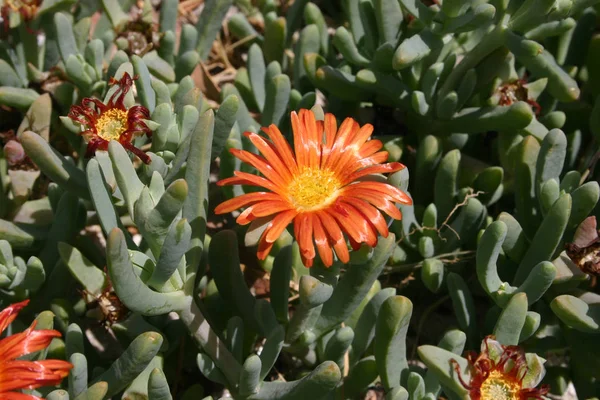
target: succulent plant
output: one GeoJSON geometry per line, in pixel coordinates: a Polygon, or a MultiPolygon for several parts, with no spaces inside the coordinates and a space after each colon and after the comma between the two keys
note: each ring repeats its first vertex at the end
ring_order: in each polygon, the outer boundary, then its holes
{"type": "Polygon", "coordinates": [[[0,397],[11,389],[49,399],[147,398],[324,399],[522,399],[564,395],[570,385],[580,399],[593,399],[600,391],[600,293],[598,289],[598,170],[600,126],[599,0],[357,0],[284,2],[272,0],[143,1],[6,0],[0,6],[0,291],[0,310],[26,304],[18,318],[0,324],[10,337],[32,333],[31,322],[53,339],[22,360],[65,367],[50,380],[8,388],[0,373],[0,397]]]}

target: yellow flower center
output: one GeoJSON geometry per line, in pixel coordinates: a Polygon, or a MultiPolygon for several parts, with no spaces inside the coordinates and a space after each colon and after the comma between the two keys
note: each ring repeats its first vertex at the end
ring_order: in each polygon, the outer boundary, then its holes
{"type": "Polygon", "coordinates": [[[519,383],[507,378],[501,371],[492,371],[487,379],[482,384],[480,390],[482,400],[519,400],[519,393],[521,389],[519,383]]]}
{"type": "Polygon", "coordinates": [[[337,196],[337,190],[342,186],[336,175],[333,171],[326,169],[303,167],[288,186],[288,192],[290,200],[299,211],[310,211],[322,208],[332,203],[337,196]]]}
{"type": "Polygon", "coordinates": [[[113,108],[102,114],[95,124],[96,130],[99,137],[107,141],[118,140],[127,127],[127,111],[125,111],[113,108]]]}

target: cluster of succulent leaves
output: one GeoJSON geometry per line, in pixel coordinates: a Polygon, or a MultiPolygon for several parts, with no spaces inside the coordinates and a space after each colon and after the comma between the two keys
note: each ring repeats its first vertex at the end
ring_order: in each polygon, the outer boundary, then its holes
{"type": "Polygon", "coordinates": [[[55,340],[45,356],[70,360],[75,366],[63,389],[40,389],[48,399],[99,399],[120,396],[156,399],[218,397],[224,387],[235,399],[355,399],[374,387],[390,399],[469,398],[448,360],[454,359],[466,370],[462,351],[479,349],[482,338],[491,333],[504,345],[519,345],[547,360],[545,381],[560,396],[571,382],[582,400],[600,393],[600,294],[590,278],[563,252],[582,220],[598,212],[599,187],[594,167],[600,136],[600,36],[596,34],[599,0],[384,0],[294,1],[206,0],[196,23],[178,23],[178,0],[160,2],[43,0],[32,20],[12,11],[0,43],[0,124],[5,146],[0,166],[0,307],[30,297],[29,318],[36,312],[39,328],[55,327],[64,337],[55,340]],[[391,159],[409,166],[390,180],[411,194],[415,206],[402,206],[403,220],[392,223],[392,233],[373,249],[362,247],[345,266],[303,268],[293,236],[284,234],[264,263],[248,255],[258,235],[225,221],[231,229],[206,228],[216,202],[254,189],[243,186],[216,189],[210,172],[226,178],[244,167],[227,151],[233,148],[257,151],[241,133],[274,123],[290,135],[289,111],[310,108],[319,116],[324,108],[341,119],[347,115],[373,124],[391,159]],[[80,130],[66,115],[84,97],[108,98],[110,77],[139,76],[125,102],[149,108],[153,138],[137,138],[135,144],[148,150],[152,163],[143,166],[116,141],[88,160],[80,130]],[[232,81],[221,86],[218,108],[196,86],[190,74],[210,57],[215,38],[235,40],[244,60],[232,81]],[[267,273],[270,283],[268,299],[253,296],[240,263],[267,273]],[[118,296],[108,317],[95,306],[118,296]],[[111,328],[105,329],[91,316],[98,314],[111,328]],[[151,18],[158,7],[158,26],[151,18]],[[16,140],[6,141],[11,128],[16,140]]]}

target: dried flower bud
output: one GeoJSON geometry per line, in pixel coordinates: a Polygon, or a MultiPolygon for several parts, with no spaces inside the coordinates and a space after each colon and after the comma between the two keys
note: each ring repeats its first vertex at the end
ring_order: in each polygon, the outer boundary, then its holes
{"type": "Polygon", "coordinates": [[[21,164],[25,160],[27,156],[22,146],[18,141],[14,140],[9,140],[5,145],[3,150],[9,166],[15,166],[21,164]]]}
{"type": "Polygon", "coordinates": [[[595,216],[590,216],[583,221],[578,227],[575,233],[572,243],[566,243],[566,253],[577,266],[585,273],[592,276],[600,276],[600,237],[595,216]]]}

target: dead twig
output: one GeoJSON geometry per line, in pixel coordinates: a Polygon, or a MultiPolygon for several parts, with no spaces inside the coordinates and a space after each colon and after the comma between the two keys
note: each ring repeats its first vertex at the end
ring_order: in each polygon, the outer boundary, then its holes
{"type": "Polygon", "coordinates": [[[452,231],[460,241],[460,236],[457,231],[448,224],[454,214],[461,208],[467,204],[469,199],[478,197],[480,195],[486,193],[483,191],[478,191],[474,193],[471,189],[471,192],[467,194],[462,202],[456,204],[442,223],[439,228],[431,227],[419,227],[412,230],[406,235],[400,238],[397,242],[399,244],[405,239],[411,236],[416,232],[431,231],[436,231],[439,239],[445,243],[448,239],[441,236],[441,230],[445,227],[452,231]]]}

